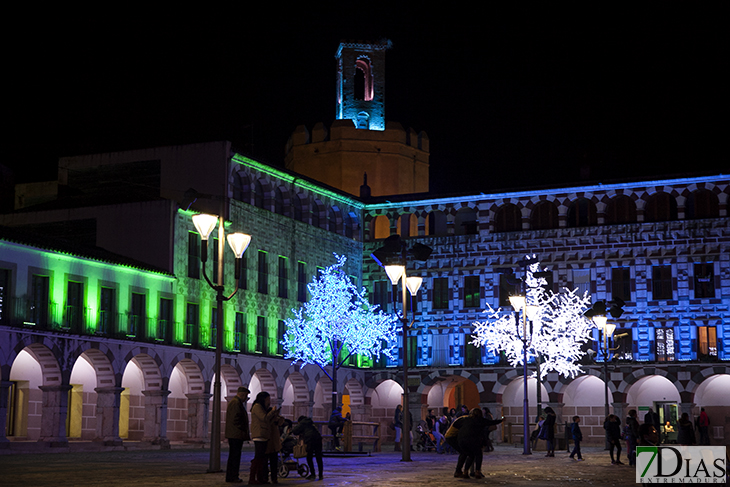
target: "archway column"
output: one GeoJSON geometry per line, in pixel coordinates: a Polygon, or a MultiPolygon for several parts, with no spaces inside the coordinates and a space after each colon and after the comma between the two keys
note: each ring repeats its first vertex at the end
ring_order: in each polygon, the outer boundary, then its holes
{"type": "Polygon", "coordinates": [[[94,389],[97,394],[96,414],[97,416],[96,437],[93,441],[102,442],[106,446],[119,446],[123,444],[119,434],[120,397],[124,387],[106,387],[94,389]]]}
{"type": "MultiPolygon", "coordinates": [[[[487,407],[491,413],[494,419],[498,419],[503,417],[503,406],[501,403],[491,402],[489,403],[479,403],[479,407],[483,408],[487,407]]],[[[496,429],[494,433],[494,439],[498,440],[499,442],[503,441],[503,424],[499,424],[496,429]]]]}
{"type": "Polygon", "coordinates": [[[312,417],[312,409],[314,405],[314,401],[293,401],[294,419],[295,421],[301,416],[312,417]]]}
{"type": "Polygon", "coordinates": [[[0,448],[7,448],[9,445],[9,441],[5,435],[6,429],[10,395],[9,392],[13,382],[7,381],[0,381],[0,448]]]}
{"type": "Polygon", "coordinates": [[[694,421],[693,416],[693,409],[696,405],[695,403],[691,402],[681,402],[680,404],[679,402],[680,413],[680,417],[683,413],[687,413],[691,421],[694,421]]]}
{"type": "Polygon", "coordinates": [[[627,409],[629,405],[628,403],[620,402],[613,402],[612,404],[613,410],[613,414],[617,416],[623,425],[625,422],[625,420],[628,415],[627,409]]]}
{"type": "Polygon", "coordinates": [[[164,447],[169,447],[169,440],[166,435],[168,408],[168,397],[171,391],[165,390],[145,390],[141,392],[145,398],[145,413],[143,442],[148,442],[155,445],[160,445],[164,447]]]}
{"type": "Polygon", "coordinates": [[[188,401],[188,415],[187,428],[188,436],[185,441],[191,443],[204,443],[208,441],[208,428],[210,400],[213,394],[205,393],[195,393],[191,394],[186,394],[188,401]]]}
{"type": "Polygon", "coordinates": [[[68,411],[68,394],[73,386],[67,385],[54,385],[38,386],[42,393],[42,401],[41,428],[39,442],[47,442],[52,447],[68,445],[68,440],[66,434],[66,422],[68,411]]]}

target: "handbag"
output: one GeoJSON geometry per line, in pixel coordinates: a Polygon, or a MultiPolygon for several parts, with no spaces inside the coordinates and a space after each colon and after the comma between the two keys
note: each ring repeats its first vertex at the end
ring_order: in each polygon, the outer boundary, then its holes
{"type": "Polygon", "coordinates": [[[307,456],[307,451],[306,444],[302,441],[301,441],[296,445],[294,446],[293,451],[293,457],[296,458],[302,458],[307,456]]]}
{"type": "Polygon", "coordinates": [[[391,422],[388,427],[392,430],[395,430],[395,423],[393,422],[391,422]]]}

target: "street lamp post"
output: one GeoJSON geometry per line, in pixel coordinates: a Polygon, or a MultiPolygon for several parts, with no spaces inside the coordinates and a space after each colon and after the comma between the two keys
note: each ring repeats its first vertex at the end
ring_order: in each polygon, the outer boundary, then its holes
{"type": "Polygon", "coordinates": [[[242,256],[251,241],[251,236],[241,233],[233,233],[228,235],[227,240],[236,257],[235,268],[235,276],[236,284],[235,289],[229,296],[224,296],[223,276],[224,226],[224,219],[222,214],[218,217],[206,214],[197,214],[192,217],[193,222],[201,238],[201,259],[204,279],[212,289],[216,291],[216,302],[217,308],[216,321],[215,370],[212,419],[211,444],[208,473],[221,472],[220,460],[221,382],[221,359],[223,327],[223,303],[229,300],[237,293],[242,256]],[[206,272],[206,266],[208,250],[208,239],[217,223],[219,227],[218,253],[217,283],[213,283],[209,278],[206,272]]]}
{"type": "MultiPolygon", "coordinates": [[[[607,323],[607,317],[604,315],[598,315],[593,317],[593,320],[602,335],[602,339],[598,340],[599,348],[603,355],[604,396],[605,403],[604,414],[605,412],[604,418],[608,418],[609,412],[609,386],[608,367],[609,353],[616,350],[619,347],[613,348],[609,348],[608,341],[612,336],[617,325],[607,323]]],[[[608,437],[606,435],[606,448],[610,449],[608,437]]]]}
{"type": "Polygon", "coordinates": [[[523,455],[531,455],[530,443],[529,420],[528,378],[527,355],[527,350],[531,343],[532,329],[528,336],[527,325],[528,318],[531,320],[538,306],[526,305],[526,296],[509,296],[510,302],[515,311],[515,324],[517,336],[521,339],[523,347],[523,387],[524,391],[523,408],[523,455]],[[522,334],[520,334],[519,314],[522,310],[522,334]]]}
{"type": "Polygon", "coordinates": [[[399,235],[392,235],[384,241],[384,246],[372,253],[371,256],[379,266],[383,267],[391,282],[392,286],[394,313],[396,309],[396,302],[397,284],[402,279],[402,295],[403,315],[401,319],[403,327],[402,338],[403,368],[403,434],[402,461],[411,461],[410,454],[411,445],[410,438],[411,427],[410,422],[408,380],[408,331],[414,320],[408,323],[407,310],[406,287],[412,296],[416,295],[422,283],[422,277],[406,277],[405,265],[408,253],[412,254],[415,260],[426,261],[432,252],[430,247],[417,243],[407,252],[405,242],[402,241],[399,235]],[[390,264],[385,263],[391,260],[390,264]]]}

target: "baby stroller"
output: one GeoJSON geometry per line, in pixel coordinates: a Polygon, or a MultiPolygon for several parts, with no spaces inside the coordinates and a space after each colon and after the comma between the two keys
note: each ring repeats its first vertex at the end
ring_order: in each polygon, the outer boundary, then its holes
{"type": "Polygon", "coordinates": [[[291,425],[288,425],[285,429],[285,433],[282,438],[282,448],[279,453],[278,466],[278,476],[282,478],[288,477],[290,471],[295,470],[302,477],[307,477],[309,474],[309,466],[305,463],[299,463],[299,459],[294,457],[293,454],[294,447],[297,443],[297,438],[291,435],[291,425]]]}
{"type": "Polygon", "coordinates": [[[421,420],[417,426],[416,429],[419,434],[419,438],[416,445],[419,451],[436,451],[435,437],[433,435],[428,429],[426,421],[421,420]]]}

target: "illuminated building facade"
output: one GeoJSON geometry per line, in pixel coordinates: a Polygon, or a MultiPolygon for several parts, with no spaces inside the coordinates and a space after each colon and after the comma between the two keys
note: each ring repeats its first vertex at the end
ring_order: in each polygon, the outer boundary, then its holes
{"type": "MultiPolygon", "coordinates": [[[[369,255],[392,233],[435,249],[428,261],[411,265],[408,272],[423,277],[410,344],[410,409],[418,419],[430,408],[482,405],[518,424],[522,415],[522,372],[468,344],[472,326],[486,306],[509,308],[507,297],[515,290],[506,277],[526,254],[535,254],[551,272],[550,290],[577,289],[591,293],[594,301],[618,296],[627,303],[611,345],[620,347],[611,359],[609,383],[612,410],[623,419],[630,408],[654,409],[671,422],[684,411],[696,416],[703,406],[711,417],[711,443],[726,444],[730,434],[730,263],[728,206],[730,180],[724,175],[446,197],[412,195],[428,189],[428,137],[393,125],[358,127],[346,110],[350,75],[362,76],[362,96],[382,101],[382,48],[343,44],[337,54],[342,61],[338,118],[331,127],[297,128],[287,147],[287,171],[271,167],[237,153],[228,141],[64,158],[59,161],[59,181],[16,188],[15,209],[0,216],[0,447],[29,440],[64,446],[69,438],[114,444],[133,440],[163,445],[171,441],[206,442],[209,430],[214,354],[215,295],[201,277],[198,236],[190,219],[193,212],[224,213],[229,230],[252,234],[238,293],[224,308],[223,397],[243,383],[254,393],[266,389],[289,418],[304,414],[326,421],[332,384],[315,366],[300,368],[281,357],[282,321],[306,299],[306,287],[319,268],[333,264],[333,252],[347,256],[347,273],[369,291],[372,301],[390,310],[391,286],[369,255]],[[371,198],[358,198],[364,171],[373,190],[371,198]],[[415,168],[425,179],[402,179],[415,168]],[[396,152],[410,162],[399,169],[396,152]]],[[[384,440],[402,392],[398,369],[401,359],[372,363],[355,358],[341,376],[341,393],[354,418],[380,422],[384,440]]],[[[603,437],[603,357],[600,353],[584,362],[585,374],[570,381],[551,374],[540,386],[543,406],[553,406],[561,423],[576,414],[582,416],[586,441],[600,443],[603,437]]],[[[235,287],[231,254],[226,250],[224,273],[227,293],[235,287]]],[[[505,427],[498,430],[498,439],[521,441],[505,427]]],[[[530,380],[530,403],[535,414],[537,382],[530,380]]],[[[212,274],[215,257],[211,244],[208,273],[212,274]]],[[[370,107],[370,122],[380,112],[370,107]]]]}

